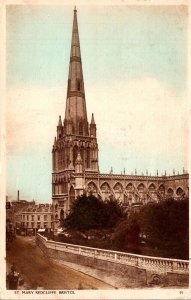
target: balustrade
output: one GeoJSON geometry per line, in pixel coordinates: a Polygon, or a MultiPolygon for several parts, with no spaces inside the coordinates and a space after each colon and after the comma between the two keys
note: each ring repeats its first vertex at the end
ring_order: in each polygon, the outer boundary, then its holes
{"type": "Polygon", "coordinates": [[[185,260],[170,259],[164,258],[144,256],[133,254],[115,251],[106,250],[102,249],[94,248],[57,242],[48,240],[44,237],[37,233],[37,244],[43,244],[46,248],[54,249],[59,251],[63,251],[84,256],[89,257],[95,258],[112,262],[115,262],[127,265],[134,266],[151,270],[155,270],[161,272],[171,272],[188,274],[189,270],[189,262],[185,260]]]}

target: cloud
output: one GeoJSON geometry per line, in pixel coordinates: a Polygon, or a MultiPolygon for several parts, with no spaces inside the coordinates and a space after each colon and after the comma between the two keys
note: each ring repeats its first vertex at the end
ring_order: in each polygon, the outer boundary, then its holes
{"type": "Polygon", "coordinates": [[[148,78],[144,78],[131,80],[124,85],[116,84],[109,88],[95,91],[89,90],[88,102],[91,101],[91,108],[95,113],[95,119],[97,123],[100,143],[122,150],[132,152],[139,152],[152,155],[154,153],[163,154],[167,153],[179,156],[181,152],[186,155],[187,149],[188,131],[187,106],[186,97],[178,95],[169,89],[159,81],[153,78],[148,78]]]}

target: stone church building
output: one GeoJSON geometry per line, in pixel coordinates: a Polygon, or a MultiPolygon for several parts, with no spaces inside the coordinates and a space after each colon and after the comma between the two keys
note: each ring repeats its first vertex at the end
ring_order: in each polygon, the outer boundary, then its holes
{"type": "Polygon", "coordinates": [[[112,196],[122,202],[125,208],[137,204],[142,205],[150,201],[156,202],[171,196],[178,198],[188,195],[188,174],[183,170],[183,174],[168,176],[166,174],[163,176],[133,175],[119,174],[100,174],[98,160],[98,146],[96,132],[96,125],[93,113],[89,124],[87,117],[86,103],[79,38],[77,18],[77,12],[74,8],[73,30],[72,35],[71,50],[69,67],[68,84],[64,119],[59,118],[57,129],[57,136],[55,137],[52,152],[52,198],[55,209],[55,214],[56,224],[59,225],[59,219],[67,214],[74,199],[85,191],[99,196],[104,200],[112,196]]]}

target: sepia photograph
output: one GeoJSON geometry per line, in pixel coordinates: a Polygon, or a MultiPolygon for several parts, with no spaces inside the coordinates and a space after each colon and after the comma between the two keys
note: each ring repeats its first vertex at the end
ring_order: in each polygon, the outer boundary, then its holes
{"type": "Polygon", "coordinates": [[[1,299],[121,299],[186,298],[189,294],[189,113],[188,90],[189,3],[185,1],[173,1],[169,4],[162,1],[128,1],[118,2],[109,0],[102,3],[77,1],[73,2],[62,1],[54,2],[27,1],[4,4],[4,27],[6,47],[5,64],[6,96],[4,120],[6,139],[2,140],[5,169],[5,194],[2,202],[5,215],[5,239],[4,282],[1,299]]]}

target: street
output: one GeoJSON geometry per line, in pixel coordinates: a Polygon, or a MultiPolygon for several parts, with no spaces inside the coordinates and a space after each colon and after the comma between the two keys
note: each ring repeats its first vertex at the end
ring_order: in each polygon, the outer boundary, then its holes
{"type": "Polygon", "coordinates": [[[10,266],[14,264],[18,273],[20,273],[24,280],[24,287],[21,289],[43,289],[48,290],[81,289],[113,289],[113,287],[99,280],[69,268],[68,266],[58,265],[49,260],[44,255],[35,243],[34,237],[24,237],[18,236],[13,242],[9,244],[7,251],[7,266],[10,266]]]}

